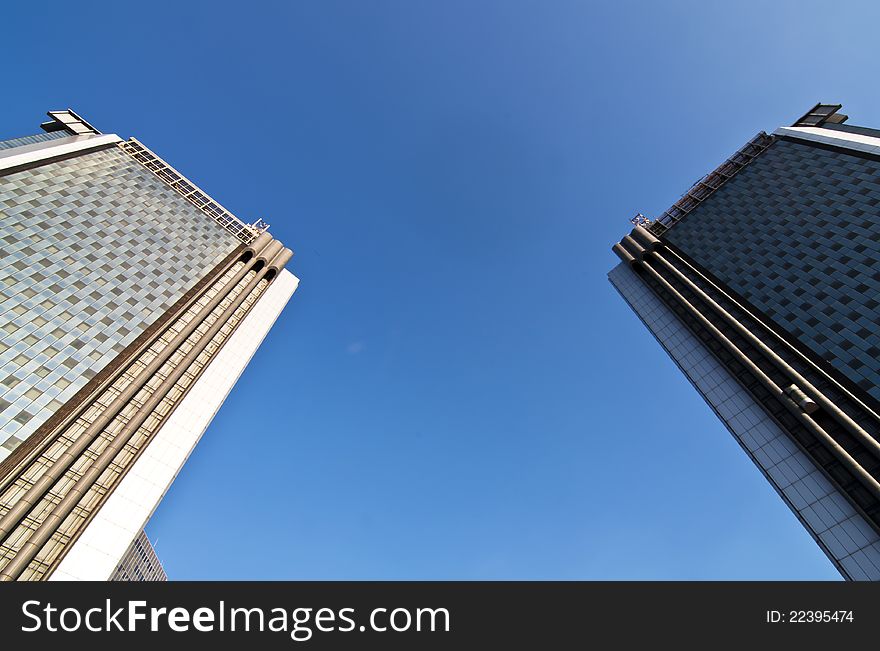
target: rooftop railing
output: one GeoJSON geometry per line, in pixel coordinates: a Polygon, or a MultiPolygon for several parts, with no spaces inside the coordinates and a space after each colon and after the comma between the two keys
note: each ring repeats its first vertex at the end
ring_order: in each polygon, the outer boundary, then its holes
{"type": "Polygon", "coordinates": [[[245,244],[250,244],[259,234],[268,230],[269,224],[260,219],[251,224],[247,224],[239,219],[136,139],[131,138],[118,144],[120,148],[209,217],[245,244]]]}

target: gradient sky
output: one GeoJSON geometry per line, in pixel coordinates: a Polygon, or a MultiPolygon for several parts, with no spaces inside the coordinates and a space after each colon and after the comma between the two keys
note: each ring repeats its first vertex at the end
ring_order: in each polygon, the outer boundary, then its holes
{"type": "Polygon", "coordinates": [[[0,137],[34,133],[46,110],[72,107],[101,130],[141,140],[247,222],[261,216],[296,254],[289,268],[302,279],[299,289],[147,527],[171,579],[834,579],[837,573],[746,456],[607,282],[605,274],[616,262],[609,246],[628,230],[634,212],[655,216],[758,131],[790,123],[817,101],[841,102],[855,124],[880,126],[875,3],[777,2],[396,1],[65,3],[44,1],[5,4],[0,137]]]}

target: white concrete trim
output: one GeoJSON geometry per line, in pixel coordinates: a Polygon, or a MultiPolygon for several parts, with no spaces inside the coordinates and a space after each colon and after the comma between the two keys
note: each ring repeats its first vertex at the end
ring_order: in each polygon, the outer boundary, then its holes
{"type": "Polygon", "coordinates": [[[282,270],[214,358],[89,524],[67,553],[48,580],[108,580],[134,538],[139,534],[167,491],[234,385],[297,287],[299,280],[287,270],[282,270]]]}
{"type": "Polygon", "coordinates": [[[839,131],[815,127],[780,127],[774,132],[774,136],[787,136],[803,140],[815,142],[873,154],[880,155],[880,138],[866,135],[839,131]]]}
{"type": "Polygon", "coordinates": [[[75,153],[81,153],[121,141],[120,137],[114,134],[105,134],[99,135],[90,134],[73,136],[24,145],[5,150],[0,150],[0,171],[25,165],[30,165],[44,160],[75,153]]]}

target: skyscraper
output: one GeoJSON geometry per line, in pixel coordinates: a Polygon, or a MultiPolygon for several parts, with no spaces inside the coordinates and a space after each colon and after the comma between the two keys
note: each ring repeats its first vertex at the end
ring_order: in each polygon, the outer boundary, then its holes
{"type": "Polygon", "coordinates": [[[142,531],[133,541],[119,562],[109,580],[114,581],[167,581],[167,576],[157,555],[146,534],[142,531]]]}
{"type": "Polygon", "coordinates": [[[621,261],[608,275],[611,282],[699,392],[845,578],[857,580],[880,580],[880,303],[880,130],[848,125],[838,105],[817,105],[790,126],[757,135],[725,162],[690,188],[681,199],[654,221],[637,214],[631,232],[612,248],[621,261]]]}
{"type": "Polygon", "coordinates": [[[42,134],[0,142],[0,507],[0,580],[110,579],[296,287],[299,281],[284,267],[293,254],[268,234],[265,222],[243,223],[138,141],[101,133],[71,110],[50,112],[42,134]]]}

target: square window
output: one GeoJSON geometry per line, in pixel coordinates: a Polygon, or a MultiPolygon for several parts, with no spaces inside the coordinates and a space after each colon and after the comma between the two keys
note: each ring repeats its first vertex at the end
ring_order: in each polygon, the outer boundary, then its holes
{"type": "Polygon", "coordinates": [[[23,425],[30,421],[33,417],[33,414],[23,411],[18,414],[12,419],[23,425]]]}
{"type": "Polygon", "coordinates": [[[21,380],[13,375],[8,375],[1,383],[8,388],[14,388],[18,384],[19,384],[21,380]]]}
{"type": "Polygon", "coordinates": [[[13,450],[24,441],[15,436],[10,436],[2,445],[2,447],[8,450],[13,450]]]}

